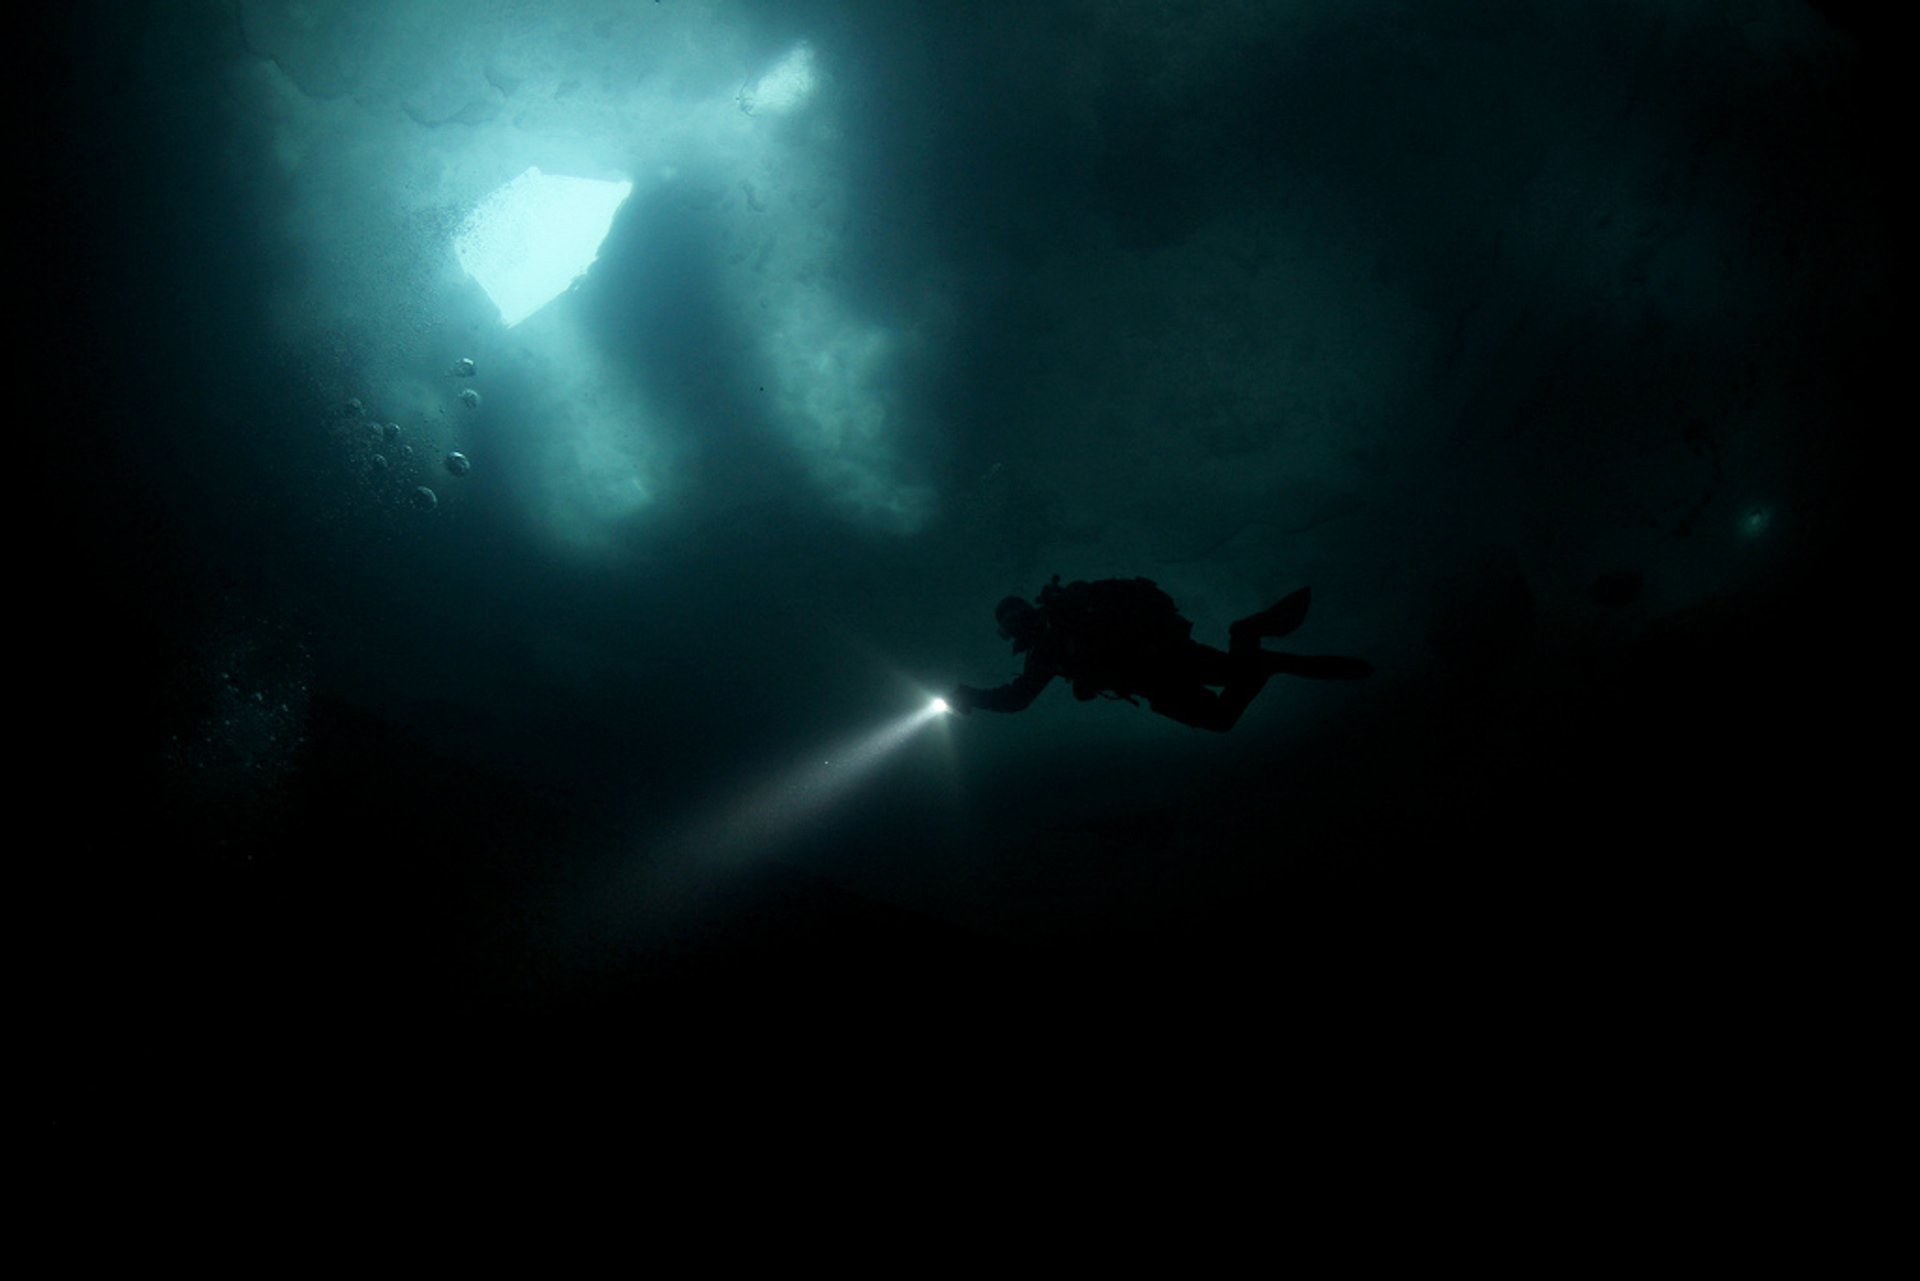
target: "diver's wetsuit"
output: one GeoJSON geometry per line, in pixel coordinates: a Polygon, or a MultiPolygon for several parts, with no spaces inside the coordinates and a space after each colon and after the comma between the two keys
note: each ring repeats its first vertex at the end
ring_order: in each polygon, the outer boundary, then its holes
{"type": "Polygon", "coordinates": [[[1028,649],[1024,672],[1010,683],[990,690],[959,685],[952,700],[959,708],[1009,712],[1024,710],[1056,675],[1073,681],[1076,696],[1087,700],[1103,692],[1130,699],[1145,697],[1154,711],[1193,727],[1219,731],[1230,730],[1273,674],[1284,673],[1324,679],[1347,679],[1368,676],[1372,668],[1363,660],[1343,657],[1295,655],[1262,650],[1261,637],[1289,633],[1305,615],[1307,596],[1304,589],[1274,607],[1232,624],[1227,652],[1186,638],[1151,651],[1108,658],[1105,671],[1078,671],[1074,655],[1083,649],[1081,639],[1064,630],[1045,607],[1038,611],[1042,621],[1028,649]]]}

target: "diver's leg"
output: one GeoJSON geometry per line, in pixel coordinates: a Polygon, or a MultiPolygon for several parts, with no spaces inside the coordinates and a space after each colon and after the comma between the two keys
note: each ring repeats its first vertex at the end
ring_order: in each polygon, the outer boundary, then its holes
{"type": "Polygon", "coordinates": [[[1257,649],[1262,637],[1282,637],[1297,629],[1304,621],[1310,605],[1310,588],[1301,588],[1267,609],[1230,624],[1231,647],[1236,653],[1246,648],[1257,649]]]}
{"type": "Polygon", "coordinates": [[[1206,682],[1221,685],[1214,714],[1215,722],[1206,728],[1230,729],[1260,693],[1271,676],[1280,673],[1320,679],[1359,679],[1372,675],[1371,665],[1361,659],[1338,656],[1305,656],[1263,651],[1257,648],[1225,655],[1224,680],[1206,682]]]}
{"type": "Polygon", "coordinates": [[[1257,637],[1249,649],[1236,649],[1230,653],[1199,642],[1189,640],[1178,662],[1171,670],[1177,672],[1180,684],[1191,682],[1206,686],[1223,686],[1236,679],[1248,655],[1260,653],[1257,637]]]}
{"type": "MultiPolygon", "coordinates": [[[[1265,651],[1259,646],[1262,638],[1284,636],[1298,628],[1305,618],[1310,604],[1310,589],[1302,588],[1266,610],[1235,622],[1230,627],[1230,654],[1237,661],[1259,654],[1265,674],[1282,673],[1317,679],[1359,679],[1372,675],[1372,666],[1363,659],[1334,656],[1307,656],[1265,651]]],[[[1207,684],[1220,684],[1224,682],[1209,680],[1207,684]]]]}
{"type": "Polygon", "coordinates": [[[1258,636],[1235,636],[1233,651],[1226,652],[1195,642],[1189,642],[1178,670],[1179,676],[1160,690],[1144,690],[1156,711],[1197,727],[1220,731],[1231,729],[1278,668],[1259,647],[1258,636]],[[1205,686],[1221,687],[1217,696],[1205,686]]]}
{"type": "Polygon", "coordinates": [[[1271,656],[1257,650],[1257,640],[1252,653],[1237,653],[1233,655],[1232,669],[1218,696],[1221,712],[1225,719],[1224,728],[1230,728],[1262,691],[1270,676],[1278,669],[1269,660],[1271,656]]]}
{"type": "Polygon", "coordinates": [[[1155,712],[1195,727],[1223,732],[1233,727],[1273,674],[1293,669],[1288,665],[1293,656],[1269,653],[1259,649],[1259,636],[1235,632],[1232,651],[1226,652],[1190,640],[1179,664],[1169,674],[1170,679],[1158,688],[1141,689],[1155,712]],[[1206,686],[1221,687],[1217,695],[1206,686]]]}

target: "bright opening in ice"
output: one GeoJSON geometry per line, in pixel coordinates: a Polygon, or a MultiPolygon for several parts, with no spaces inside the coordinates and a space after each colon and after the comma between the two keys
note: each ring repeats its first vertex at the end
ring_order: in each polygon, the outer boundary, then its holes
{"type": "Polygon", "coordinates": [[[454,250],[463,269],[481,286],[500,312],[503,325],[513,327],[567,289],[593,264],[618,209],[632,191],[632,183],[547,175],[534,166],[484,198],[462,224],[454,239],[454,250]]]}

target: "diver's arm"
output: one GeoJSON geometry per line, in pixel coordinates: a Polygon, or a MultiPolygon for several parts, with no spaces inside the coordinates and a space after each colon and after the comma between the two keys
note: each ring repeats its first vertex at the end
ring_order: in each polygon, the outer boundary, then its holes
{"type": "Polygon", "coordinates": [[[1024,672],[1008,684],[992,689],[981,689],[963,685],[957,687],[949,700],[955,708],[965,712],[976,708],[999,712],[1016,712],[1026,709],[1055,675],[1052,665],[1041,660],[1039,655],[1030,652],[1024,672]]]}

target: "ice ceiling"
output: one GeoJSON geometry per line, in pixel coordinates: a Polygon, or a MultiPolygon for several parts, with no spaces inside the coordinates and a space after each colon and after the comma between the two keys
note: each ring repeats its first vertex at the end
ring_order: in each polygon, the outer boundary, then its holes
{"type": "Polygon", "coordinates": [[[814,51],[804,38],[758,36],[719,6],[370,4],[290,5],[274,1],[241,6],[249,59],[236,73],[242,98],[271,123],[273,155],[293,194],[285,231],[318,268],[278,298],[287,343],[311,347],[342,334],[355,359],[336,391],[437,453],[460,448],[482,467],[512,462],[512,485],[528,516],[561,547],[590,554],[618,546],[632,517],[687,501],[701,451],[740,423],[741,413],[696,398],[700,370],[648,368],[670,345],[719,331],[742,348],[713,354],[755,389],[753,449],[769,449],[766,483],[807,485],[854,526],[910,533],[933,511],[929,489],[903,452],[892,382],[939,300],[921,299],[883,313],[850,298],[834,279],[848,216],[842,123],[814,51]],[[582,299],[596,256],[618,255],[598,298],[582,299]],[[621,328],[634,318],[673,331],[665,343],[621,328]],[[467,359],[480,371],[470,385],[450,386],[446,370],[467,359]],[[693,296],[698,316],[659,314],[693,296]]]}
{"type": "Polygon", "coordinates": [[[311,3],[245,0],[232,94],[261,129],[285,197],[280,230],[309,268],[270,286],[289,348],[348,353],[320,377],[319,401],[355,402],[433,457],[470,457],[474,484],[441,487],[443,515],[489,484],[555,553],[593,560],[655,545],[662,522],[794,492],[854,532],[886,538],[945,531],[947,598],[967,608],[1048,574],[1155,573],[1207,631],[1306,582],[1352,581],[1360,649],[1419,661],[1414,614],[1494,557],[1579,608],[1595,575],[1664,557],[1653,608],[1677,607],[1766,572],[1763,550],[1792,545],[1792,419],[1782,366],[1748,358],[1794,342],[1787,300],[1815,278],[1858,280],[1845,248],[1860,237],[1770,187],[1771,102],[1832,51],[1831,36],[1803,5],[1629,6],[1507,23],[1510,6],[1374,7],[1364,19],[1305,5],[1166,17],[1151,5],[1062,4],[1058,21],[1019,32],[890,5],[311,3]],[[540,227],[487,233],[520,268],[555,251],[543,281],[523,294],[473,258],[482,219],[523,189],[603,193],[577,237],[540,227]]]}

